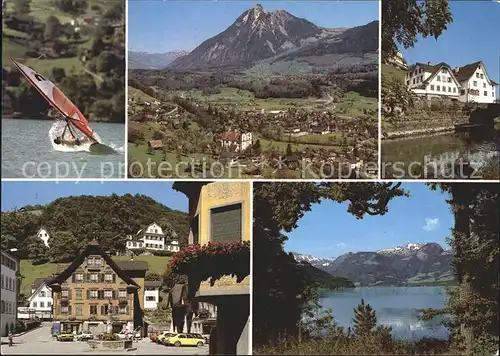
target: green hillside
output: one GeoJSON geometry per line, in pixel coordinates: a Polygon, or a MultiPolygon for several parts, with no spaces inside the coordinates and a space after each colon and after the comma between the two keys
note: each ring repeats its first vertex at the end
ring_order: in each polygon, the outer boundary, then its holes
{"type": "Polygon", "coordinates": [[[403,83],[405,82],[405,72],[402,70],[393,66],[385,64],[382,64],[381,70],[382,72],[382,76],[389,80],[391,79],[395,79],[403,83]]]}
{"type": "Polygon", "coordinates": [[[1,216],[2,230],[2,249],[18,248],[22,258],[35,260],[39,263],[50,262],[67,262],[72,260],[82,248],[95,238],[105,251],[109,251],[112,255],[124,251],[127,235],[134,234],[139,230],[154,222],[158,223],[169,236],[176,232],[182,247],[186,245],[189,228],[188,215],[183,212],[171,209],[147,196],[126,194],[122,196],[115,195],[108,196],[81,196],[60,198],[44,206],[37,206],[36,214],[29,211],[2,212],[1,216]],[[49,244],[50,248],[46,248],[36,234],[42,225],[48,231],[51,237],[49,244]]]}
{"type": "Polygon", "coordinates": [[[325,289],[330,289],[330,290],[346,288],[354,288],[355,286],[353,282],[346,278],[342,277],[333,276],[330,274],[317,268],[306,262],[301,262],[300,264],[304,272],[308,277],[312,279],[318,288],[325,289]]]}

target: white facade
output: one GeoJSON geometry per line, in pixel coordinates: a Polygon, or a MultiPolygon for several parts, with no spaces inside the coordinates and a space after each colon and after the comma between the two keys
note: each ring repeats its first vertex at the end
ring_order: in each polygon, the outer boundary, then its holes
{"type": "Polygon", "coordinates": [[[156,310],[159,302],[160,292],[159,294],[160,283],[155,281],[145,281],[144,292],[144,307],[145,309],[149,309],[156,310]]]}
{"type": "Polygon", "coordinates": [[[231,132],[226,132],[221,138],[221,146],[224,148],[229,148],[234,147],[236,152],[241,152],[247,149],[252,146],[253,142],[253,134],[250,132],[243,133],[231,132]]]}
{"type": "Polygon", "coordinates": [[[1,304],[0,327],[1,336],[7,336],[9,330],[13,330],[16,326],[17,318],[17,305],[19,289],[18,281],[19,267],[19,261],[5,252],[1,250],[1,282],[0,286],[1,290],[1,304]]]}
{"type": "MultiPolygon", "coordinates": [[[[490,80],[482,62],[480,62],[471,76],[461,82],[462,88],[460,95],[460,101],[467,102],[473,101],[479,103],[493,103],[496,99],[495,89],[496,85],[490,80]]],[[[460,72],[461,68],[456,68],[455,71],[455,75],[460,76],[460,72]]]]}
{"type": "Polygon", "coordinates": [[[404,59],[403,54],[399,51],[392,57],[388,58],[387,62],[401,69],[405,70],[407,69],[407,65],[405,60],[404,59]]]}
{"type": "Polygon", "coordinates": [[[38,231],[37,236],[37,237],[41,239],[44,243],[46,247],[49,247],[48,240],[50,239],[50,235],[48,233],[46,229],[42,228],[38,231]]]}
{"type": "Polygon", "coordinates": [[[417,64],[416,66],[406,73],[406,83],[409,89],[417,94],[424,95],[429,98],[436,97],[444,97],[459,100],[460,86],[451,68],[446,65],[438,65],[434,66],[417,64]]]}
{"type": "Polygon", "coordinates": [[[176,234],[171,240],[166,241],[165,235],[162,228],[156,223],[153,223],[144,230],[140,230],[135,237],[130,235],[127,237],[126,248],[129,250],[139,249],[143,249],[157,251],[165,251],[178,252],[180,249],[179,242],[176,238],[176,234]]]}
{"type": "Polygon", "coordinates": [[[429,98],[438,97],[452,99],[456,99],[462,102],[493,103],[496,99],[495,88],[497,84],[491,81],[488,76],[482,62],[477,62],[465,66],[452,69],[445,63],[440,63],[436,65],[424,64],[418,63],[409,70],[405,76],[405,81],[408,88],[416,94],[423,95],[429,98]]]}
{"type": "Polygon", "coordinates": [[[49,288],[44,281],[37,289],[32,289],[32,295],[28,298],[29,306],[29,311],[30,315],[34,311],[36,317],[43,319],[52,319],[52,307],[53,303],[52,292],[50,288],[49,288]]]}

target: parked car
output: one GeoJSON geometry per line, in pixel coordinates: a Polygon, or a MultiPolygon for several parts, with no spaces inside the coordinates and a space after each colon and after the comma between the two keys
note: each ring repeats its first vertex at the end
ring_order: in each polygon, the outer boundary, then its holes
{"type": "Polygon", "coordinates": [[[133,335],[135,335],[135,339],[141,339],[142,337],[142,336],[139,330],[136,330],[132,332],[125,333],[125,331],[121,331],[121,332],[117,334],[120,339],[124,339],[127,337],[131,339],[133,335]]]}
{"type": "Polygon", "coordinates": [[[57,341],[73,341],[74,339],[74,334],[69,332],[62,332],[62,333],[56,336],[57,341]]]}
{"type": "Polygon", "coordinates": [[[77,334],[75,337],[77,341],[84,341],[91,340],[95,337],[94,336],[92,333],[88,332],[82,332],[84,333],[77,334]]]}
{"type": "Polygon", "coordinates": [[[163,332],[156,338],[156,342],[160,344],[166,345],[166,340],[170,337],[172,337],[176,335],[175,333],[166,332],[163,332]]]}
{"type": "Polygon", "coordinates": [[[176,347],[187,346],[196,346],[200,347],[205,345],[205,342],[204,338],[200,338],[192,334],[175,334],[175,336],[170,337],[166,339],[166,344],[168,345],[172,345],[176,347]]]}

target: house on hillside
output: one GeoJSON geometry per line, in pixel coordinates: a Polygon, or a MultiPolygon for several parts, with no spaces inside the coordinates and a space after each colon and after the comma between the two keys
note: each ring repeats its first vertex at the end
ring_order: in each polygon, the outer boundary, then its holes
{"type": "Polygon", "coordinates": [[[159,302],[160,294],[160,288],[162,284],[161,281],[145,281],[144,302],[144,309],[155,310],[156,310],[159,302]]]}
{"type": "Polygon", "coordinates": [[[391,57],[387,58],[386,62],[402,70],[406,71],[408,68],[406,61],[403,56],[403,54],[399,51],[397,51],[397,53],[391,57]]]}
{"type": "Polygon", "coordinates": [[[31,285],[31,294],[26,301],[26,307],[18,307],[18,317],[21,319],[31,319],[36,317],[42,320],[52,320],[52,304],[53,306],[52,290],[48,287],[47,282],[48,278],[36,278],[31,285]]]}
{"type": "Polygon", "coordinates": [[[144,278],[149,265],[142,261],[123,261],[115,262],[94,240],[80,253],[78,257],[59,274],[47,281],[48,287],[52,290],[53,304],[53,327],[54,333],[91,331],[94,335],[106,332],[108,319],[112,321],[112,330],[117,333],[126,329],[131,331],[140,327],[146,331],[148,326],[143,324],[144,294],[144,278]]]}
{"type": "Polygon", "coordinates": [[[160,150],[164,148],[164,144],[163,144],[162,140],[149,140],[148,143],[148,151],[152,152],[154,150],[160,150]]]}
{"type": "Polygon", "coordinates": [[[329,127],[321,126],[316,126],[311,129],[311,132],[314,134],[321,135],[325,135],[330,133],[331,132],[329,127]]]}
{"type": "Polygon", "coordinates": [[[49,247],[48,240],[49,242],[50,236],[47,230],[43,227],[42,228],[41,227],[37,233],[37,237],[41,239],[46,247],[49,247]]]}
{"type": "Polygon", "coordinates": [[[221,147],[226,148],[224,149],[229,149],[234,152],[243,152],[253,144],[253,136],[251,132],[244,132],[242,133],[234,131],[230,131],[222,134],[220,140],[221,147]]]}
{"type": "Polygon", "coordinates": [[[177,252],[180,250],[179,241],[177,233],[174,230],[171,235],[167,236],[159,225],[154,222],[145,229],[140,229],[135,236],[129,235],[127,238],[126,248],[130,251],[142,249],[153,251],[164,251],[177,252]]]}
{"type": "Polygon", "coordinates": [[[495,88],[498,84],[490,79],[487,73],[483,63],[480,61],[474,63],[452,69],[449,65],[443,62],[435,65],[418,63],[410,67],[405,76],[405,81],[409,89],[416,94],[430,99],[435,98],[458,100],[462,102],[492,103],[496,100],[495,92],[495,88]]]}

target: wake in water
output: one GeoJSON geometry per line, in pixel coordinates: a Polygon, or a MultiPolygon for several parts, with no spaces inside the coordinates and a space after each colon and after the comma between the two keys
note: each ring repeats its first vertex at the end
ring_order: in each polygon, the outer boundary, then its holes
{"type": "Polygon", "coordinates": [[[102,140],[97,133],[93,133],[99,144],[94,144],[83,134],[73,129],[77,139],[79,139],[81,143],[80,145],[75,145],[57,144],[53,141],[57,138],[62,136],[63,139],[71,139],[73,137],[69,130],[65,130],[67,124],[63,121],[57,121],[56,120],[49,131],[49,138],[54,150],[62,152],[87,152],[93,154],[124,154],[124,146],[120,147],[112,143],[109,145],[102,144],[102,140]]]}

